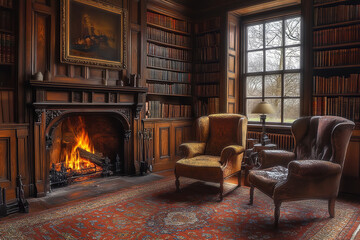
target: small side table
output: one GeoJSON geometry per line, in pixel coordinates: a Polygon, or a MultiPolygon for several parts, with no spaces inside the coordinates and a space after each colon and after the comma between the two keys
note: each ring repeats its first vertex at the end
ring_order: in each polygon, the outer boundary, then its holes
{"type": "Polygon", "coordinates": [[[272,144],[270,143],[265,145],[261,145],[261,143],[256,143],[258,144],[254,144],[252,149],[248,149],[247,158],[247,159],[244,166],[245,174],[245,179],[244,184],[245,186],[249,186],[249,184],[247,180],[247,178],[249,171],[255,167],[257,167],[259,166],[258,157],[258,153],[259,153],[263,150],[274,150],[278,147],[277,146],[276,144],[272,144]]]}

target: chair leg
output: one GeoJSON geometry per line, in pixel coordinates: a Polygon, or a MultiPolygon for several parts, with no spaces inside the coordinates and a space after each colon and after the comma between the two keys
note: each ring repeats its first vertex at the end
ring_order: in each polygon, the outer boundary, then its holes
{"type": "Polygon", "coordinates": [[[332,198],[328,200],[328,210],[331,218],[334,218],[335,216],[335,201],[336,199],[334,198],[332,198]]]}
{"type": "Polygon", "coordinates": [[[238,174],[238,187],[241,187],[241,169],[238,174]]]}
{"type": "Polygon", "coordinates": [[[254,204],[253,203],[254,191],[254,186],[251,185],[250,188],[250,205],[254,204]]]}
{"type": "Polygon", "coordinates": [[[224,180],[223,178],[220,182],[220,187],[219,191],[220,197],[220,201],[224,200],[223,199],[223,188],[224,180]]]}
{"type": "Polygon", "coordinates": [[[176,186],[176,192],[179,192],[180,191],[180,187],[179,176],[176,176],[175,184],[176,186]]]}
{"type": "Polygon", "coordinates": [[[281,203],[280,201],[276,201],[275,204],[275,212],[274,227],[277,228],[278,226],[278,225],[280,214],[280,209],[281,203]]]}

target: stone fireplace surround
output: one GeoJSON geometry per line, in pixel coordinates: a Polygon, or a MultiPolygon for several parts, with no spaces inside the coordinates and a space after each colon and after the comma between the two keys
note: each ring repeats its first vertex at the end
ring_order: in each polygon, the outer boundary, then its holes
{"type": "Polygon", "coordinates": [[[134,87],[103,86],[93,85],[75,85],[63,83],[32,81],[30,85],[32,92],[32,97],[29,103],[32,110],[31,119],[32,129],[31,129],[33,140],[33,144],[32,149],[34,149],[32,161],[34,170],[34,182],[35,192],[37,197],[45,196],[50,189],[49,177],[50,163],[50,151],[53,141],[53,132],[57,125],[64,119],[70,116],[92,114],[107,115],[118,120],[124,131],[124,147],[124,173],[129,175],[138,172],[138,166],[135,162],[133,151],[135,142],[133,133],[134,125],[138,124],[139,115],[145,101],[146,88],[134,87]]]}

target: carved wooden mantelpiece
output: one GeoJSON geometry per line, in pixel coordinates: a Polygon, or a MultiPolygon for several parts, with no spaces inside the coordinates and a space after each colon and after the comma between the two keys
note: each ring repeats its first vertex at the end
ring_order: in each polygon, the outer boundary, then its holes
{"type": "Polygon", "coordinates": [[[67,117],[78,115],[85,115],[98,114],[102,116],[109,115],[119,120],[124,130],[124,151],[125,173],[130,174],[134,173],[135,164],[133,158],[134,141],[129,141],[134,138],[132,132],[135,119],[139,117],[139,113],[144,105],[145,95],[148,89],[144,88],[92,85],[86,85],[49,82],[31,81],[29,85],[32,95],[32,99],[30,104],[32,111],[34,154],[35,180],[36,192],[38,197],[46,195],[49,190],[49,152],[52,147],[53,139],[53,131],[60,122],[67,117]]]}

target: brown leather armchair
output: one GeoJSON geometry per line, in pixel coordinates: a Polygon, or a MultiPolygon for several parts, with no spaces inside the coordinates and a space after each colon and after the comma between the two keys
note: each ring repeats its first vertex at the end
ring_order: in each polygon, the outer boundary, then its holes
{"type": "Polygon", "coordinates": [[[354,127],[354,123],[344,118],[332,116],[316,116],[300,118],[292,123],[292,133],[295,139],[295,147],[294,152],[290,152],[279,150],[264,150],[259,154],[259,158],[261,165],[259,169],[251,170],[248,176],[250,187],[250,204],[253,204],[254,186],[273,199],[275,206],[275,227],[277,227],[279,219],[281,203],[287,201],[294,201],[306,199],[324,199],[328,200],[328,208],[330,217],[334,217],[335,200],[338,194],[340,181],[344,162],[348,144],[354,127]]]}
{"type": "Polygon", "coordinates": [[[238,174],[238,186],[240,186],[241,172],[241,165],[246,146],[247,122],[246,116],[235,114],[214,114],[207,116],[196,119],[196,138],[197,142],[189,143],[184,143],[180,145],[180,149],[183,158],[176,162],[175,171],[176,180],[175,183],[178,192],[180,184],[179,179],[180,176],[206,181],[220,183],[220,200],[222,200],[223,194],[223,184],[225,179],[234,175],[238,174]]]}

